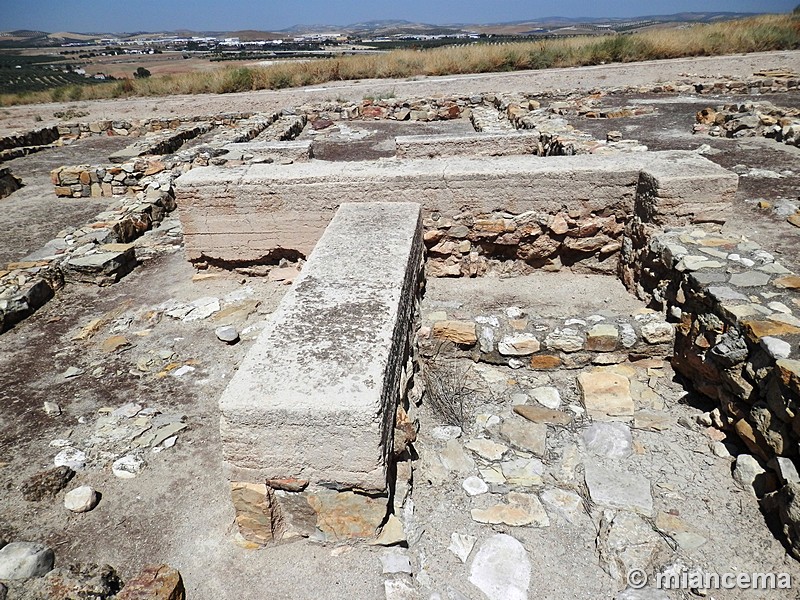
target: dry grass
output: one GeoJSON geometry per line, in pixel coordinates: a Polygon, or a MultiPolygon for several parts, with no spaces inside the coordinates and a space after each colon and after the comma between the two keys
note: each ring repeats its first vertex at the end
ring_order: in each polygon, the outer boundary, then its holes
{"type": "Polygon", "coordinates": [[[244,67],[171,75],[88,86],[73,86],[43,92],[0,95],[0,106],[55,101],[136,96],[160,96],[176,94],[226,93],[265,89],[279,89],[324,83],[330,81],[381,78],[404,78],[423,75],[441,75],[538,69],[697,56],[705,56],[800,48],[800,15],[772,15],[708,25],[693,25],[682,29],[656,30],[630,35],[617,35],[600,38],[586,37],[495,45],[453,46],[423,51],[399,50],[377,55],[365,55],[272,65],[264,67],[244,67]]]}

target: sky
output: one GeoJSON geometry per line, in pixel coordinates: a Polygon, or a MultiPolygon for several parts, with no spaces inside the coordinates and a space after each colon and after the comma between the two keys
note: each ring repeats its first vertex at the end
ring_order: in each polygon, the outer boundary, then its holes
{"type": "Polygon", "coordinates": [[[538,0],[462,1],[398,0],[149,0],[0,0],[0,31],[29,29],[53,32],[65,31],[98,33],[105,32],[162,31],[180,29],[215,31],[227,31],[247,29],[278,30],[298,24],[319,24],[342,25],[377,19],[398,19],[435,24],[462,23],[490,23],[531,19],[548,16],[581,17],[626,17],[683,12],[718,11],[741,12],[790,12],[800,0],[538,0]]]}

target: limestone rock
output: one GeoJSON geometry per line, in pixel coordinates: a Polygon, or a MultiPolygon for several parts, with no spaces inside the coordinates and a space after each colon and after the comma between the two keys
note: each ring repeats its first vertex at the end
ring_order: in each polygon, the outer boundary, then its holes
{"type": "Polygon", "coordinates": [[[395,574],[399,573],[412,574],[412,568],[409,556],[406,550],[398,548],[393,548],[384,552],[380,558],[382,566],[382,570],[383,574],[395,574]]]}
{"type": "Polygon", "coordinates": [[[489,489],[487,485],[480,477],[474,476],[470,476],[462,482],[462,487],[469,496],[474,496],[486,493],[489,489]]]}
{"type": "Polygon", "coordinates": [[[474,546],[477,539],[476,537],[467,535],[462,535],[454,532],[451,536],[451,542],[448,549],[460,559],[462,563],[466,563],[467,560],[474,546]]]}
{"type": "Polygon", "coordinates": [[[92,487],[85,485],[72,490],[65,495],[64,502],[64,506],[69,510],[76,513],[81,513],[91,511],[97,504],[97,493],[92,487]]]}
{"type": "Polygon", "coordinates": [[[672,324],[664,322],[654,321],[642,325],[641,332],[644,339],[648,344],[659,344],[672,342],[674,338],[674,328],[672,324]]]}
{"type": "Polygon", "coordinates": [[[577,493],[557,488],[546,490],[540,494],[540,498],[544,506],[570,523],[574,524],[578,524],[583,516],[585,517],[583,504],[583,500],[577,493]]]}
{"type": "Polygon", "coordinates": [[[55,568],[42,577],[28,582],[25,588],[26,598],[37,599],[62,599],[110,600],[115,598],[122,586],[122,581],[114,569],[110,565],[81,564],[71,566],[67,568],[55,568]]]}
{"type": "Polygon", "coordinates": [[[587,462],[585,466],[585,479],[591,499],[595,504],[607,508],[627,510],[650,516],[653,511],[653,501],[651,492],[650,483],[646,478],[622,469],[611,470],[593,462],[587,462]]]}
{"type": "Polygon", "coordinates": [[[621,416],[634,416],[634,405],[630,390],[630,381],[626,377],[612,372],[602,371],[582,372],[578,377],[578,383],[582,396],[584,406],[591,416],[598,419],[621,416]]]}
{"type": "Polygon", "coordinates": [[[759,497],[763,495],[764,491],[765,478],[764,476],[766,472],[757,459],[751,455],[745,454],[741,454],[737,457],[733,473],[733,476],[736,482],[744,489],[749,491],[759,497]]]}
{"type": "Polygon", "coordinates": [[[625,581],[628,573],[634,569],[639,569],[649,572],[652,562],[662,540],[659,534],[646,522],[638,515],[620,510],[612,519],[604,515],[601,521],[600,528],[597,539],[597,545],[600,557],[600,565],[611,577],[620,581],[625,581]]]}
{"type": "Polygon", "coordinates": [[[121,592],[117,595],[116,600],[185,600],[186,594],[181,575],[177,570],[165,564],[145,566],[135,577],[127,581],[121,592]]]}
{"type": "Polygon", "coordinates": [[[522,333],[503,337],[498,344],[498,350],[501,355],[508,356],[525,356],[533,354],[539,351],[540,347],[540,343],[534,335],[526,333],[522,333]]]}
{"type": "Polygon", "coordinates": [[[39,501],[49,498],[55,497],[60,491],[66,487],[75,474],[74,470],[66,466],[60,466],[37,473],[23,483],[21,487],[23,498],[28,501],[39,501]]]}
{"type": "Polygon", "coordinates": [[[605,323],[598,323],[591,328],[587,333],[586,348],[588,350],[604,352],[611,352],[616,350],[619,340],[620,335],[619,330],[615,326],[605,323]]]}
{"type": "Polygon", "coordinates": [[[469,581],[481,591],[490,600],[527,600],[531,574],[531,563],[527,552],[522,544],[514,538],[505,534],[496,534],[488,539],[482,544],[473,561],[470,571],[469,581]]]}
{"type": "Polygon", "coordinates": [[[513,409],[515,413],[532,422],[556,425],[567,425],[572,422],[572,417],[567,413],[555,410],[528,405],[515,405],[513,409]]]}
{"type": "Polygon", "coordinates": [[[501,464],[501,471],[508,484],[525,487],[537,486],[541,485],[544,472],[544,465],[539,459],[533,458],[516,458],[502,463],[501,464]]]}
{"type": "Polygon", "coordinates": [[[611,458],[626,458],[632,454],[632,437],[630,428],[626,424],[615,422],[595,422],[584,430],[582,437],[588,451],[596,455],[611,458]]]}
{"type": "Polygon", "coordinates": [[[215,335],[219,340],[229,344],[233,344],[239,340],[239,334],[235,327],[230,325],[222,326],[215,329],[215,335]]]}
{"type": "Polygon", "coordinates": [[[382,497],[372,497],[352,492],[336,492],[332,490],[321,490],[308,495],[307,499],[317,516],[317,526],[325,535],[327,540],[334,541],[358,538],[370,538],[374,536],[385,516],[387,511],[387,499],[382,497]]]}
{"type": "Polygon", "coordinates": [[[510,526],[521,526],[548,527],[550,523],[549,518],[540,501],[536,495],[512,492],[507,495],[508,504],[500,504],[491,506],[485,509],[471,509],[472,520],[483,523],[494,524],[504,524],[510,526]]]}
{"type": "Polygon", "coordinates": [[[57,466],[66,466],[73,470],[80,470],[85,466],[86,460],[86,456],[84,452],[75,448],[67,447],[58,453],[54,458],[54,464],[57,466]]]}
{"type": "Polygon", "coordinates": [[[370,543],[374,545],[391,546],[406,542],[406,536],[403,524],[398,517],[391,514],[381,529],[376,539],[370,543]]]}
{"type": "Polygon", "coordinates": [[[457,344],[471,346],[477,342],[476,326],[474,322],[456,321],[441,321],[433,324],[432,333],[434,338],[441,339],[453,342],[457,344]]]}
{"type": "Polygon", "coordinates": [[[515,417],[516,418],[504,420],[500,428],[500,436],[513,447],[521,450],[530,452],[537,456],[541,456],[545,453],[546,449],[547,426],[543,424],[532,423],[526,420],[515,417]]]}
{"type": "Polygon", "coordinates": [[[137,476],[145,466],[145,461],[140,457],[134,454],[128,454],[116,460],[112,465],[112,473],[116,476],[123,479],[131,479],[137,476]]]}
{"type": "Polygon", "coordinates": [[[543,406],[550,409],[555,410],[559,408],[562,401],[558,389],[550,386],[543,386],[532,389],[530,393],[534,400],[543,406]]]}
{"type": "Polygon", "coordinates": [[[475,468],[475,462],[464,450],[461,444],[455,439],[450,439],[447,443],[444,450],[439,453],[439,459],[442,464],[447,470],[462,473],[467,473],[471,471],[475,468]]]}
{"type": "Polygon", "coordinates": [[[53,568],[55,556],[53,550],[41,544],[29,542],[12,542],[0,549],[0,580],[24,580],[43,576],[53,568]]]}
{"type": "Polygon", "coordinates": [[[389,579],[384,582],[384,591],[386,600],[420,600],[420,595],[412,585],[403,579],[389,579]]]}
{"type": "Polygon", "coordinates": [[[584,345],[584,338],[582,333],[574,329],[568,328],[564,328],[560,330],[556,329],[546,337],[545,342],[546,347],[553,350],[560,350],[567,353],[576,352],[583,349],[584,345]]]}
{"type": "Polygon", "coordinates": [[[497,461],[501,460],[503,456],[509,449],[506,445],[500,444],[489,439],[479,438],[468,440],[463,446],[480,457],[488,461],[497,461]]]}

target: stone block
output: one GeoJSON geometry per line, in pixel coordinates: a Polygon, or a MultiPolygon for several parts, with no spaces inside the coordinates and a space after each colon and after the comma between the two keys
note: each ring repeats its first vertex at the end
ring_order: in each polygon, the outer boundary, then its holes
{"type": "Polygon", "coordinates": [[[343,204],[301,272],[242,363],[220,399],[223,456],[233,482],[262,483],[268,479],[300,479],[344,489],[352,488],[385,492],[402,368],[405,364],[423,251],[420,211],[418,204],[404,203],[343,204]]]}

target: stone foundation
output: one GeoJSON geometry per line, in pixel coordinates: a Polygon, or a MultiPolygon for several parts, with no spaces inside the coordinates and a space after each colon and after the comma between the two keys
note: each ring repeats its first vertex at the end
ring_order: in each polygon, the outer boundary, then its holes
{"type": "Polygon", "coordinates": [[[739,180],[734,174],[691,152],[656,152],[595,156],[543,158],[527,156],[453,159],[449,161],[409,160],[349,163],[345,172],[340,164],[319,161],[283,166],[262,165],[194,170],[181,177],[177,184],[188,259],[255,263],[287,251],[308,255],[332,217],[340,197],[352,202],[387,201],[421,201],[428,228],[444,231],[439,240],[459,244],[464,238],[476,241],[474,252],[492,259],[498,254],[535,262],[557,256],[561,247],[581,253],[584,258],[610,252],[620,224],[631,218],[636,197],[650,220],[661,225],[722,220],[739,180]],[[575,242],[572,236],[596,238],[589,242],[575,242]],[[549,248],[530,252],[537,243],[549,248]]]}
{"type": "Polygon", "coordinates": [[[290,290],[247,355],[220,400],[223,455],[232,483],[232,493],[241,535],[253,544],[310,535],[332,540],[373,536],[392,510],[390,500],[395,478],[395,458],[405,451],[405,443],[413,440],[414,428],[407,416],[409,388],[413,385],[415,367],[411,357],[412,326],[419,290],[423,248],[419,205],[407,203],[343,204],[290,290]]]}

